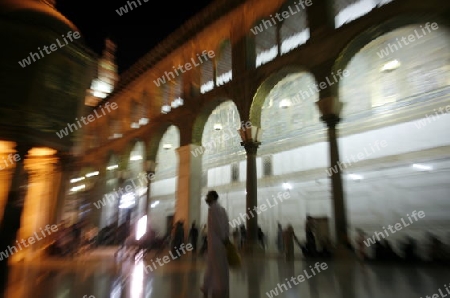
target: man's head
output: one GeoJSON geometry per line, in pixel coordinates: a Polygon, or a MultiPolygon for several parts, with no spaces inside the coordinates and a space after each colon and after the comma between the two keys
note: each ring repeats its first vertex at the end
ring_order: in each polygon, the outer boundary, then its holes
{"type": "Polygon", "coordinates": [[[214,190],[210,190],[207,194],[205,200],[205,201],[208,205],[212,204],[212,203],[217,201],[219,197],[217,192],[214,190]]]}

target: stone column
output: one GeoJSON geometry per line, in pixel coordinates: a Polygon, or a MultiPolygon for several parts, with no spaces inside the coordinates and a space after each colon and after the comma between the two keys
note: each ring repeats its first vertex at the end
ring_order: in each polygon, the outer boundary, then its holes
{"type": "Polygon", "coordinates": [[[59,158],[58,169],[60,173],[58,193],[57,201],[56,202],[55,207],[51,215],[51,222],[56,224],[60,222],[62,218],[64,212],[64,208],[66,200],[66,195],[68,188],[68,182],[70,178],[71,174],[72,166],[72,159],[67,155],[59,153],[59,158]]]}
{"type": "Polygon", "coordinates": [[[0,141],[0,222],[3,217],[3,213],[6,202],[10,184],[17,160],[21,158],[15,151],[14,146],[15,148],[15,143],[13,142],[0,141]]]}
{"type": "Polygon", "coordinates": [[[174,222],[175,223],[179,220],[184,220],[185,235],[186,235],[193,221],[200,222],[200,204],[204,203],[201,192],[201,181],[202,173],[201,169],[202,165],[202,155],[194,156],[193,152],[200,146],[197,145],[190,144],[177,148],[179,158],[178,177],[176,196],[176,202],[174,222]]]}
{"type": "Polygon", "coordinates": [[[145,214],[147,217],[147,227],[146,231],[149,232],[151,227],[150,224],[151,223],[150,219],[151,207],[150,208],[151,202],[151,182],[154,178],[156,165],[155,161],[151,160],[147,160],[145,167],[146,177],[142,180],[145,181],[147,185],[147,189],[145,207],[145,214]]]}
{"type": "Polygon", "coordinates": [[[306,9],[310,31],[311,39],[318,38],[330,31],[334,30],[334,12],[332,3],[329,1],[316,1],[312,0],[310,5],[307,6],[306,9]]]}
{"type": "Polygon", "coordinates": [[[336,237],[338,244],[347,244],[348,237],[347,236],[347,220],[342,181],[342,175],[340,167],[338,166],[339,158],[339,151],[337,142],[336,127],[340,119],[335,115],[329,115],[327,116],[323,116],[323,120],[326,124],[328,128],[328,133],[330,161],[330,166],[336,168],[338,172],[333,172],[331,177],[333,193],[333,201],[335,221],[336,237]]]}
{"type": "Polygon", "coordinates": [[[247,231],[247,236],[245,244],[245,252],[250,253],[259,252],[258,237],[258,222],[257,213],[253,211],[257,204],[257,163],[256,165],[257,150],[260,144],[261,143],[253,141],[249,141],[241,142],[241,145],[244,146],[246,152],[247,160],[246,171],[247,169],[246,184],[246,208],[245,212],[247,215],[247,221],[246,225],[247,231]],[[249,210],[253,210],[250,214],[249,210]]]}
{"type": "MultiPolygon", "coordinates": [[[[8,248],[15,245],[16,235],[20,228],[21,219],[25,198],[27,194],[28,174],[25,170],[24,165],[24,160],[30,147],[25,144],[19,143],[16,147],[16,152],[22,158],[16,162],[12,178],[4,211],[4,215],[0,224],[0,251],[4,251],[8,250],[8,254],[14,252],[13,250],[8,248]]],[[[8,278],[8,263],[9,259],[4,259],[0,261],[0,288],[2,289],[6,286],[8,278]]]]}
{"type": "MultiPolygon", "coordinates": [[[[106,186],[108,177],[106,168],[102,165],[100,169],[99,168],[99,173],[98,177],[94,183],[93,189],[90,192],[89,221],[92,225],[100,229],[101,227],[101,217],[104,210],[101,206],[97,202],[104,199],[104,197],[107,192],[106,186]],[[94,203],[97,203],[99,207],[98,209],[94,203]]],[[[111,204],[108,199],[107,204],[111,204]]]]}
{"type": "Polygon", "coordinates": [[[57,166],[59,159],[55,150],[48,148],[34,148],[28,152],[25,162],[25,169],[29,174],[28,192],[23,207],[20,229],[16,240],[34,238],[28,248],[23,248],[13,255],[12,261],[18,261],[24,259],[29,260],[43,256],[45,249],[55,235],[44,233],[41,232],[46,226],[54,224],[53,219],[53,215],[57,201],[58,195],[60,174],[57,170],[57,166]]]}

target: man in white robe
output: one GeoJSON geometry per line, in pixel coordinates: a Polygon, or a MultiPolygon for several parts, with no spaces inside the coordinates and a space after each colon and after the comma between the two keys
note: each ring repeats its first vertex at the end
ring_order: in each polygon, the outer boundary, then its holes
{"type": "Polygon", "coordinates": [[[229,298],[229,269],[226,250],[224,242],[229,241],[229,223],[228,216],[225,209],[217,202],[218,198],[217,192],[213,190],[210,190],[207,195],[205,201],[209,205],[207,227],[207,241],[208,245],[207,254],[207,267],[205,272],[203,285],[201,289],[205,297],[220,298],[229,298]]]}

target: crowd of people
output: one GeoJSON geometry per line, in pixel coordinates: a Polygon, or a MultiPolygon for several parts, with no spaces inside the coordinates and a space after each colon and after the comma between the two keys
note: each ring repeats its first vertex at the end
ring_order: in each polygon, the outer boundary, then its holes
{"type": "Polygon", "coordinates": [[[365,261],[395,261],[418,262],[450,263],[450,246],[446,244],[434,234],[428,232],[424,240],[426,249],[419,253],[419,242],[415,239],[413,237],[407,236],[399,244],[397,250],[393,247],[392,242],[386,239],[376,240],[374,245],[368,247],[365,243],[369,237],[362,229],[357,229],[357,234],[355,242],[355,252],[359,259],[365,261]]]}
{"type": "Polygon", "coordinates": [[[82,221],[74,223],[69,225],[66,221],[63,221],[58,224],[58,230],[51,242],[49,246],[49,255],[52,256],[65,257],[69,256],[71,257],[76,256],[97,247],[98,245],[98,229],[94,226],[90,226],[82,221]]]}

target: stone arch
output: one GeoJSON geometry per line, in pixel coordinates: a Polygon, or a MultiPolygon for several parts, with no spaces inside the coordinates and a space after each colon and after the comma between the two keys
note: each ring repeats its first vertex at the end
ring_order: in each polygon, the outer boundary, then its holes
{"type": "Polygon", "coordinates": [[[306,72],[311,73],[307,69],[301,66],[289,66],[283,68],[276,72],[270,75],[265,79],[263,81],[258,88],[253,98],[252,103],[250,108],[250,112],[249,119],[252,124],[259,127],[261,126],[261,117],[262,107],[264,103],[267,96],[277,83],[287,76],[291,74],[302,72],[306,72]]]}
{"type": "Polygon", "coordinates": [[[130,143],[129,142],[122,151],[121,149],[121,153],[118,154],[119,160],[119,168],[120,170],[124,170],[128,168],[129,163],[129,159],[132,149],[133,151],[134,146],[137,141],[137,139],[133,139],[130,143]]]}
{"type": "Polygon", "coordinates": [[[105,165],[105,169],[108,166],[110,166],[110,161],[115,159],[115,160],[117,163],[118,164],[120,160],[120,155],[115,151],[111,149],[110,149],[105,156],[104,160],[102,160],[102,164],[105,165]]]}
{"type": "MultiPolygon", "coordinates": [[[[428,22],[436,22],[440,25],[450,29],[450,22],[444,18],[437,16],[430,20],[429,16],[419,15],[401,15],[388,20],[378,25],[369,27],[365,29],[348,43],[344,47],[340,52],[331,70],[335,73],[340,70],[344,70],[356,54],[367,45],[374,40],[388,33],[409,25],[420,24],[424,24],[428,22]]],[[[338,82],[332,86],[332,94],[339,94],[339,82],[338,82]]]]}
{"type": "Polygon", "coordinates": [[[165,133],[169,127],[173,125],[177,127],[179,130],[179,128],[176,124],[167,122],[162,124],[157,127],[151,132],[152,136],[146,143],[146,159],[156,161],[159,145],[165,133]]]}
{"type": "MultiPolygon", "coordinates": [[[[203,106],[202,110],[196,118],[193,125],[192,140],[192,144],[201,145],[202,141],[203,131],[206,123],[213,110],[221,104],[227,101],[231,101],[237,106],[235,101],[229,98],[225,97],[218,97],[213,100],[209,101],[203,106]]],[[[241,119],[245,119],[241,116],[243,116],[238,108],[239,115],[241,119]]]]}

